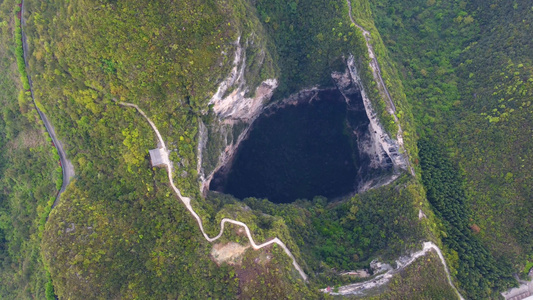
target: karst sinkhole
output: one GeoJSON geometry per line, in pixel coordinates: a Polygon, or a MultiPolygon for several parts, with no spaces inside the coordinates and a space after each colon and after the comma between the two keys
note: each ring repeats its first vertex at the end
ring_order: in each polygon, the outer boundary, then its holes
{"type": "Polygon", "coordinates": [[[368,132],[369,122],[360,93],[353,94],[348,101],[338,89],[328,89],[304,93],[298,97],[302,98],[295,104],[275,105],[267,110],[253,123],[248,136],[240,145],[231,163],[216,172],[210,184],[210,190],[226,193],[241,199],[248,197],[266,198],[275,203],[288,203],[298,199],[312,199],[316,196],[322,196],[330,199],[334,199],[356,193],[359,185],[367,174],[370,157],[360,152],[357,144],[368,132]]]}

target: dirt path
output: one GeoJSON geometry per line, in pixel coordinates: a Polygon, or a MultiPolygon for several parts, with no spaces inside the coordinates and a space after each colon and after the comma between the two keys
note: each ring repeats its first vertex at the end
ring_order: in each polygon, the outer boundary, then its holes
{"type": "Polygon", "coordinates": [[[25,33],[23,29],[26,25],[26,21],[24,18],[24,0],[21,3],[21,27],[23,50],[23,55],[26,68],[28,75],[27,74],[30,87],[31,96],[34,103],[36,109],[49,135],[58,151],[62,169],[63,182],[61,187],[52,206],[53,209],[58,203],[61,195],[63,193],[73,177],[75,176],[75,172],[72,163],[68,160],[62,144],[56,135],[54,128],[46,116],[37,106],[35,101],[32,82],[29,70],[28,59],[27,60],[28,50],[27,39],[25,33]]]}
{"type": "Polygon", "coordinates": [[[240,226],[244,228],[247,236],[253,249],[257,250],[270,245],[275,244],[279,245],[292,260],[293,261],[293,265],[303,279],[307,282],[307,276],[302,269],[291,252],[283,242],[279,239],[277,237],[262,244],[257,245],[251,234],[249,227],[243,222],[225,218],[221,222],[221,228],[219,234],[212,238],[207,235],[203,227],[203,223],[201,219],[191,206],[191,199],[182,195],[179,189],[175,185],[173,181],[173,165],[168,157],[168,151],[161,135],[156,126],[138,106],[134,104],[123,102],[116,102],[120,105],[135,108],[148,122],[156,134],[160,145],[163,148],[165,157],[163,159],[167,168],[168,179],[172,188],[175,192],[179,199],[186,207],[196,220],[205,239],[210,242],[215,241],[221,237],[224,231],[225,224],[228,223],[240,226]]]}
{"type": "MultiPolygon", "coordinates": [[[[438,246],[431,242],[425,242],[423,245],[423,249],[407,257],[401,257],[396,262],[398,267],[395,269],[391,269],[385,273],[377,276],[367,281],[361,282],[339,287],[337,292],[329,292],[333,295],[348,295],[361,294],[366,290],[372,289],[383,285],[389,282],[390,279],[396,274],[400,272],[419,258],[425,255],[432,250],[436,251],[445,270],[447,276],[447,280],[450,285],[455,291],[460,300],[465,300],[453,284],[448,268],[442,253],[438,246]]],[[[327,289],[323,289],[322,291],[327,293],[327,289]]]]}

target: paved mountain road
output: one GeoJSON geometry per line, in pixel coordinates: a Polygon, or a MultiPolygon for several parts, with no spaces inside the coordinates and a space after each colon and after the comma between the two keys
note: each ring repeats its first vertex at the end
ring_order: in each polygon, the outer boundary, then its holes
{"type": "Polygon", "coordinates": [[[24,0],[21,3],[21,26],[23,50],[24,60],[26,67],[28,79],[30,86],[30,90],[32,99],[34,103],[36,109],[49,135],[58,151],[62,169],[63,182],[61,187],[52,206],[53,209],[58,203],[61,195],[63,193],[73,177],[75,176],[74,168],[71,162],[67,158],[66,153],[60,140],[58,139],[53,126],[52,125],[45,114],[38,108],[35,101],[33,89],[33,85],[30,74],[29,70],[28,59],[27,60],[28,50],[27,39],[25,34],[24,29],[26,22],[24,18],[24,0]]]}

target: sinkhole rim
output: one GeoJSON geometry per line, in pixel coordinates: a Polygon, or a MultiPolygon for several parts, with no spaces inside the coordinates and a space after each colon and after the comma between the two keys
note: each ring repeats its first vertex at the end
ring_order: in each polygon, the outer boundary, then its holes
{"type": "MultiPolygon", "coordinates": [[[[232,160],[227,164],[216,171],[209,185],[209,190],[231,195],[242,200],[249,197],[260,198],[267,198],[268,200],[277,204],[290,203],[294,202],[299,199],[306,199],[311,200],[316,197],[325,197],[330,202],[356,194],[361,181],[364,176],[364,170],[368,164],[368,159],[361,154],[358,145],[358,134],[368,130],[369,121],[360,93],[356,99],[347,99],[345,95],[337,87],[318,90],[306,91],[298,93],[299,98],[296,102],[282,101],[274,104],[264,109],[260,116],[251,124],[247,137],[239,144],[232,160]],[[303,108],[324,104],[330,106],[332,104],[341,106],[341,112],[344,116],[341,122],[346,123],[342,135],[346,134],[347,129],[352,129],[345,138],[347,143],[349,144],[347,148],[352,159],[348,163],[354,165],[349,178],[349,183],[344,182],[343,185],[350,187],[341,189],[341,192],[335,193],[330,192],[326,193],[319,192],[303,193],[302,196],[288,196],[282,199],[278,196],[251,192],[249,193],[243,193],[232,188],[228,188],[228,181],[233,174],[235,168],[239,163],[247,146],[257,133],[258,127],[262,127],[261,123],[270,118],[282,115],[285,111],[293,109],[299,111],[303,108]],[[350,118],[355,115],[361,122],[354,131],[350,118]],[[322,99],[329,94],[335,99],[322,99]]],[[[339,120],[335,120],[337,127],[339,120]]],[[[242,185],[249,185],[245,181],[242,185]]]]}

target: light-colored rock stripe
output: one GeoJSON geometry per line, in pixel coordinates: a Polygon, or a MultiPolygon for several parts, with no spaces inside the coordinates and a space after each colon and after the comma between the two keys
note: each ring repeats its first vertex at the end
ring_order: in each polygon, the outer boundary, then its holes
{"type": "MultiPolygon", "coordinates": [[[[423,245],[423,249],[407,257],[401,257],[396,261],[397,267],[396,269],[391,269],[385,273],[377,276],[367,281],[347,285],[339,287],[337,292],[329,292],[333,295],[354,295],[361,294],[366,290],[375,288],[383,285],[389,282],[392,277],[421,257],[425,255],[431,250],[435,250],[443,266],[447,276],[447,281],[454,290],[460,300],[464,300],[464,299],[452,282],[448,267],[441,251],[438,246],[431,242],[425,242],[423,245]]],[[[328,293],[327,289],[323,289],[322,291],[328,293]]]]}
{"type": "MultiPolygon", "coordinates": [[[[387,101],[387,109],[389,113],[394,119],[395,122],[398,126],[398,130],[396,138],[404,153],[406,153],[404,145],[403,136],[403,131],[400,123],[398,118],[396,114],[396,107],[388,90],[385,84],[381,74],[381,70],[372,45],[370,41],[371,37],[370,32],[365,29],[360,25],[356,23],[352,15],[352,8],[350,0],[345,0],[347,1],[349,17],[353,25],[361,31],[366,43],[369,58],[371,59],[369,65],[372,71],[373,77],[378,87],[378,89],[387,101]]],[[[413,167],[411,165],[407,157],[406,162],[409,168],[409,170],[412,176],[415,176],[415,172],[413,167]]]]}

